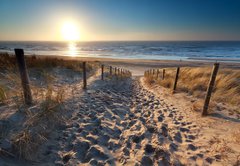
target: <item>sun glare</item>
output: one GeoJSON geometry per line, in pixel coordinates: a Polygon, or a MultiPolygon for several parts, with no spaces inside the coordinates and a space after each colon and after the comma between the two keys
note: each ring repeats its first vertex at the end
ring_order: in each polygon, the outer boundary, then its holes
{"type": "Polygon", "coordinates": [[[72,42],[71,41],[68,45],[68,52],[69,56],[74,57],[77,55],[77,48],[76,43],[72,42]]]}
{"type": "Polygon", "coordinates": [[[76,24],[75,24],[72,22],[65,22],[62,27],[61,31],[63,39],[67,41],[76,41],[80,39],[80,34],[79,29],[76,24]]]}

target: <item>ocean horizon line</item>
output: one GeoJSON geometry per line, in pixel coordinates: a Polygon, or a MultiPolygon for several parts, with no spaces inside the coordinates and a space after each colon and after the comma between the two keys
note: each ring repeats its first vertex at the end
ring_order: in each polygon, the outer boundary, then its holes
{"type": "Polygon", "coordinates": [[[0,42],[59,42],[63,43],[76,42],[80,42],[78,43],[85,42],[240,42],[240,40],[91,40],[75,41],[68,41],[64,40],[60,41],[48,40],[0,40],[0,42]]]}

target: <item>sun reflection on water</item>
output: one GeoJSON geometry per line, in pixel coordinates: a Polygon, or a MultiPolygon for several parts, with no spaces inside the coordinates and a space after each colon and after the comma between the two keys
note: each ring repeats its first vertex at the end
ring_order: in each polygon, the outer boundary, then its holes
{"type": "Polygon", "coordinates": [[[71,42],[69,43],[68,44],[68,55],[73,57],[77,56],[77,44],[75,42],[71,42]]]}

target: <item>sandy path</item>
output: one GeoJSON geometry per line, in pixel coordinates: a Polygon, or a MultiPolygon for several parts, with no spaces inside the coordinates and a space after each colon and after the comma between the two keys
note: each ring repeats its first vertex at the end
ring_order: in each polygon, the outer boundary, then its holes
{"type": "Polygon", "coordinates": [[[54,163],[58,165],[131,165],[179,165],[182,163],[189,165],[208,165],[215,162],[215,159],[204,155],[206,150],[194,143],[198,136],[199,130],[198,126],[190,120],[185,118],[186,114],[178,110],[175,106],[168,104],[162,99],[156,96],[151,92],[144,88],[139,79],[130,79],[122,81],[110,80],[100,80],[99,76],[91,77],[91,82],[87,91],[77,91],[74,98],[66,103],[66,110],[72,113],[67,125],[60,128],[54,132],[44,148],[42,150],[42,155],[40,158],[40,163],[45,163],[41,165],[50,165],[54,163]]]}

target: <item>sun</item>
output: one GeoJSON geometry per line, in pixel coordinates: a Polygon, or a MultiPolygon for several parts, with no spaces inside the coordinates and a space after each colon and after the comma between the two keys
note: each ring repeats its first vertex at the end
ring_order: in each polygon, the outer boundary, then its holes
{"type": "Polygon", "coordinates": [[[80,32],[78,26],[73,22],[66,22],[62,25],[61,32],[62,36],[64,40],[69,41],[76,41],[80,39],[80,32]]]}

